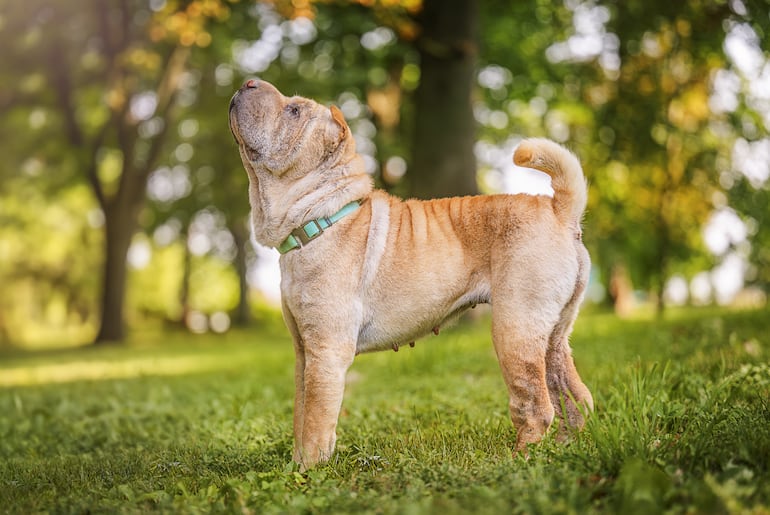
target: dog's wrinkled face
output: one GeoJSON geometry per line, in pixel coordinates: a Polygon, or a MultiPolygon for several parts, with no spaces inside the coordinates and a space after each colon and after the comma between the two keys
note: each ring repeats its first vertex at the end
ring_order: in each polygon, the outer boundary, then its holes
{"type": "Polygon", "coordinates": [[[340,111],[335,107],[328,108],[311,100],[300,97],[286,97],[269,83],[253,79],[246,82],[231,100],[229,113],[230,127],[239,146],[241,157],[246,168],[258,172],[266,172],[277,177],[300,177],[325,165],[332,165],[345,155],[354,151],[354,144],[348,127],[340,111]]]}

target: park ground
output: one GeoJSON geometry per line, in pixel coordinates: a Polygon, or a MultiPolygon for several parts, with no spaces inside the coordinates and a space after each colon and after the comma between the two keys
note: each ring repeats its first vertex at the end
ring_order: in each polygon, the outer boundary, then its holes
{"type": "Polygon", "coordinates": [[[215,336],[136,331],[128,345],[35,352],[5,350],[0,353],[0,513],[130,513],[152,511],[187,513],[625,513],[770,513],[770,311],[687,310],[668,313],[665,319],[620,320],[608,314],[581,314],[572,341],[578,369],[595,397],[596,409],[584,430],[564,446],[550,437],[531,451],[529,459],[510,455],[516,432],[509,422],[505,390],[488,336],[488,320],[484,317],[422,340],[412,349],[360,356],[351,369],[338,432],[338,451],[330,463],[303,474],[290,462],[293,360],[291,342],[278,320],[263,320],[259,327],[215,336]]]}

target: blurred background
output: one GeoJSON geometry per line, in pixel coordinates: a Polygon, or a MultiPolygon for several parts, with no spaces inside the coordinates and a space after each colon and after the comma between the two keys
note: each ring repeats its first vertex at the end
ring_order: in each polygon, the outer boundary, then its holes
{"type": "Polygon", "coordinates": [[[563,0],[339,0],[0,0],[0,333],[0,346],[40,347],[123,341],[132,331],[145,327],[218,333],[273,317],[278,307],[277,250],[255,248],[249,240],[247,182],[227,121],[228,99],[248,76],[269,80],[287,95],[297,94],[341,107],[376,184],[399,196],[427,197],[498,192],[549,192],[548,178],[512,167],[511,155],[523,137],[546,136],[567,145],[581,158],[591,191],[583,235],[594,262],[587,304],[629,317],[640,310],[660,314],[678,304],[763,306],[770,278],[770,3],[766,0],[563,0]]]}

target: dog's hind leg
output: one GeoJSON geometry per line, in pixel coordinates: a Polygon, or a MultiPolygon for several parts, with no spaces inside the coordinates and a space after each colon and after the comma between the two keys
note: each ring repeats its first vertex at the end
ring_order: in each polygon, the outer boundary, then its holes
{"type": "Polygon", "coordinates": [[[567,333],[550,341],[546,359],[547,365],[547,383],[551,400],[556,410],[556,414],[562,421],[559,430],[559,439],[565,439],[570,429],[581,429],[584,424],[584,413],[593,410],[593,400],[590,391],[582,381],[576,369],[567,338],[567,333]]]}
{"type": "Polygon", "coordinates": [[[573,295],[563,309],[559,320],[550,337],[546,355],[547,383],[551,400],[556,410],[556,416],[562,419],[559,434],[559,438],[566,438],[569,429],[580,429],[584,424],[584,412],[593,410],[593,400],[590,392],[581,379],[575,367],[568,340],[587,286],[590,269],[590,259],[586,250],[580,241],[575,242],[578,265],[578,275],[573,295]]]}
{"type": "Polygon", "coordinates": [[[503,293],[493,291],[492,308],[492,339],[509,395],[509,406],[511,419],[517,430],[516,451],[526,451],[527,444],[539,442],[551,424],[554,417],[554,410],[546,381],[546,357],[550,333],[559,316],[558,305],[543,298],[535,291],[530,295],[519,295],[506,289],[503,293]]]}

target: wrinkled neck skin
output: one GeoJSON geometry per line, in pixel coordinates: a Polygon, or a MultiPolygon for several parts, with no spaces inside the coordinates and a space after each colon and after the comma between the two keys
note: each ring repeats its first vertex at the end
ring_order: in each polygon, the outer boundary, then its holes
{"type": "Polygon", "coordinates": [[[363,160],[360,155],[354,153],[332,163],[322,163],[320,170],[305,174],[295,179],[290,179],[286,176],[278,177],[272,174],[264,165],[251,163],[244,159],[250,182],[251,216],[252,231],[254,239],[263,246],[278,247],[293,230],[310,220],[333,215],[348,203],[362,198],[371,193],[373,186],[371,177],[365,172],[363,160]]]}

